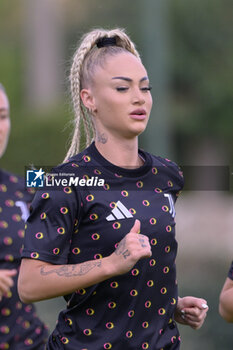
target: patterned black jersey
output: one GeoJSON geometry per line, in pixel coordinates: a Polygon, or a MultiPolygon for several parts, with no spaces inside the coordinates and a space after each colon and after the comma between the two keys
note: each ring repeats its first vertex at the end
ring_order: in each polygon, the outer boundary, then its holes
{"type": "Polygon", "coordinates": [[[116,249],[118,243],[130,230],[137,218],[141,223],[141,233],[148,236],[152,249],[152,257],[138,261],[132,270],[123,275],[117,276],[87,288],[78,290],[70,295],[66,295],[67,308],[60,313],[57,325],[49,339],[48,349],[100,350],[105,349],[121,350],[150,349],[179,349],[180,339],[174,317],[177,300],[177,290],[175,260],[177,251],[177,243],[175,237],[175,213],[174,204],[183,185],[182,174],[176,165],[168,160],[139,151],[140,156],[144,159],[144,165],[137,169],[120,168],[108,162],[97,150],[94,143],[67,163],[58,166],[55,170],[57,174],[73,174],[80,179],[86,180],[86,186],[74,185],[52,190],[48,189],[37,192],[32,203],[32,211],[27,223],[25,246],[22,255],[24,257],[43,260],[53,264],[75,264],[108,256],[116,249]],[[102,186],[87,186],[87,180],[94,181],[98,179],[102,186]]]}
{"type": "Polygon", "coordinates": [[[232,263],[228,273],[228,277],[232,280],[233,280],[233,260],[232,263]]]}
{"type": "MultiPolygon", "coordinates": [[[[4,171],[0,170],[0,269],[19,269],[21,258],[21,252],[24,236],[24,232],[25,222],[29,213],[28,208],[29,203],[32,199],[33,195],[25,191],[24,180],[17,177],[4,171]]],[[[32,304],[25,304],[20,301],[17,290],[17,284],[18,274],[13,277],[14,281],[14,285],[7,294],[3,296],[0,302],[0,349],[20,350],[33,349],[43,349],[48,334],[45,326],[36,315],[35,308],[32,304]]]]}

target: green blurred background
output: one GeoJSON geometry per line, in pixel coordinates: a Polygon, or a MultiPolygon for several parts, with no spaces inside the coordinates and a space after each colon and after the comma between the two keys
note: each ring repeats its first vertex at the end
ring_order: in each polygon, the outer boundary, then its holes
{"type": "MultiPolygon", "coordinates": [[[[226,165],[232,168],[233,148],[233,120],[232,116],[233,96],[232,71],[233,53],[232,38],[233,4],[231,0],[117,0],[0,0],[0,81],[5,87],[9,96],[11,107],[12,130],[7,151],[1,160],[1,167],[24,176],[25,167],[30,164],[41,165],[55,165],[63,161],[72,131],[72,119],[73,115],[70,100],[68,76],[73,53],[82,34],[93,28],[99,27],[110,28],[123,26],[136,44],[150,77],[154,104],[148,129],[140,138],[140,146],[153,153],[171,158],[181,165],[221,166],[226,165]]],[[[180,329],[183,340],[182,350],[227,350],[233,347],[233,327],[222,320],[218,314],[218,298],[233,256],[233,201],[231,190],[223,192],[215,191],[184,191],[177,204],[177,238],[179,242],[179,252],[177,260],[180,295],[194,295],[206,298],[210,307],[209,315],[203,328],[196,332],[181,325],[180,329]]],[[[52,330],[60,307],[65,305],[62,299],[38,303],[38,311],[52,330]]]]}

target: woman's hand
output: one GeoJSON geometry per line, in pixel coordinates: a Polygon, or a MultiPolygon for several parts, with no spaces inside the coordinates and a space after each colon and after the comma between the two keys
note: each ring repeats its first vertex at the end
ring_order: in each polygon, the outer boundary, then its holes
{"type": "Polygon", "coordinates": [[[17,270],[15,269],[10,270],[6,270],[2,269],[1,271],[0,269],[0,300],[1,300],[3,295],[7,293],[13,285],[14,284],[13,279],[12,277],[16,275],[17,274],[17,270]]]}
{"type": "Polygon", "coordinates": [[[96,259],[76,264],[55,265],[35,259],[24,258],[21,263],[20,272],[18,282],[18,290],[21,300],[26,303],[34,302],[72,293],[82,288],[86,288],[121,274],[128,272],[136,263],[139,259],[152,256],[151,249],[148,237],[137,233],[140,231],[140,221],[136,220],[130,231],[119,243],[115,251],[109,256],[100,259],[96,259]]]}
{"type": "Polygon", "coordinates": [[[184,325],[188,325],[194,329],[199,329],[203,324],[207,314],[208,309],[207,301],[201,298],[196,298],[191,296],[187,296],[182,298],[178,298],[178,302],[177,307],[175,313],[175,320],[179,323],[184,325]]]}
{"type": "Polygon", "coordinates": [[[115,251],[111,254],[109,258],[115,275],[123,274],[129,271],[136,264],[138,260],[143,258],[150,257],[152,254],[150,245],[148,237],[141,234],[139,234],[140,230],[140,220],[135,220],[135,222],[129,233],[119,242],[118,246],[115,251]]]}

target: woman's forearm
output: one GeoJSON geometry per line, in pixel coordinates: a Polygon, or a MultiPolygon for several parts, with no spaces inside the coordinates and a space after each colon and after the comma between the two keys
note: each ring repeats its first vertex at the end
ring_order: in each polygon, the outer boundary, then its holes
{"type": "Polygon", "coordinates": [[[27,259],[22,260],[18,282],[18,289],[20,297],[23,302],[32,302],[51,298],[72,293],[79,289],[85,288],[101,282],[114,276],[123,274],[129,271],[136,263],[139,259],[151,257],[151,248],[148,237],[138,233],[140,228],[140,221],[136,220],[130,231],[119,243],[117,248],[110,256],[97,260],[92,260],[77,264],[55,265],[45,262],[39,260],[27,259]]]}
{"type": "Polygon", "coordinates": [[[220,295],[219,304],[219,312],[222,317],[228,322],[229,322],[233,323],[233,281],[229,278],[227,278],[224,285],[220,295]]]}
{"type": "Polygon", "coordinates": [[[111,268],[109,258],[102,258],[104,259],[88,261],[80,264],[68,265],[54,265],[41,261],[29,259],[23,259],[21,265],[18,283],[18,289],[20,297],[23,302],[28,303],[47,299],[68,294],[73,292],[79,289],[88,287],[111,277],[113,273],[113,269],[111,268]]]}

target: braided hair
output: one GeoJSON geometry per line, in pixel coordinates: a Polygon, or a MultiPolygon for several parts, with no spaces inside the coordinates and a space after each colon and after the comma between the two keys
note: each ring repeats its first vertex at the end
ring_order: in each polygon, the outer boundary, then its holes
{"type": "Polygon", "coordinates": [[[0,91],[3,91],[6,95],[6,91],[3,85],[0,83],[0,91]]]}
{"type": "Polygon", "coordinates": [[[96,133],[91,114],[84,105],[80,97],[80,90],[92,83],[93,75],[97,66],[103,66],[107,56],[113,56],[123,52],[129,52],[136,56],[140,61],[140,56],[133,43],[123,29],[116,28],[112,30],[96,29],[86,34],[82,37],[81,42],[73,57],[73,62],[71,68],[70,75],[71,93],[75,118],[74,119],[74,131],[70,147],[65,157],[65,161],[79,152],[81,131],[81,125],[83,124],[86,141],[86,147],[89,146],[96,133]],[[106,40],[106,38],[114,38],[114,44],[107,44],[97,45],[102,40],[106,40]]]}

